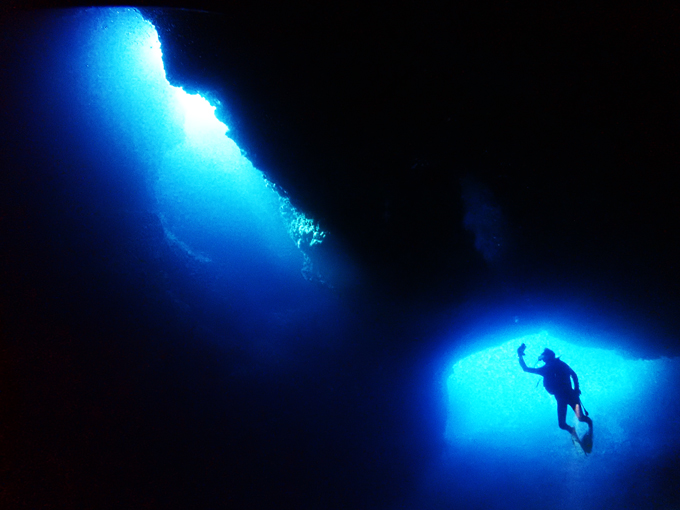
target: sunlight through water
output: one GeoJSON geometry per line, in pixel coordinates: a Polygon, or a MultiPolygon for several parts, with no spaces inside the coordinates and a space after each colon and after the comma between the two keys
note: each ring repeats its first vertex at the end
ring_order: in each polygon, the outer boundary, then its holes
{"type": "Polygon", "coordinates": [[[155,28],[136,9],[117,8],[87,12],[95,24],[83,55],[82,68],[87,70],[88,95],[92,97],[91,107],[100,109],[103,117],[131,146],[130,152],[147,163],[156,200],[157,214],[161,220],[167,241],[197,261],[204,263],[213,262],[239,270],[239,278],[249,273],[260,275],[294,265],[298,276],[310,277],[308,250],[312,243],[321,243],[326,233],[322,232],[303,245],[299,226],[311,223],[317,232],[320,226],[290,204],[288,197],[282,196],[249,161],[233,140],[226,135],[230,129],[216,117],[216,107],[198,93],[190,94],[168,82],[163,65],[161,45],[155,28]]]}

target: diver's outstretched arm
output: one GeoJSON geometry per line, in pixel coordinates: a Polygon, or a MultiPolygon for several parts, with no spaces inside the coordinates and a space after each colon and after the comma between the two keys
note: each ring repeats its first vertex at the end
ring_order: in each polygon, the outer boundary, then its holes
{"type": "Polygon", "coordinates": [[[523,371],[528,373],[541,374],[540,370],[533,368],[528,367],[524,361],[524,351],[520,346],[520,349],[518,349],[518,353],[519,363],[523,371]]]}

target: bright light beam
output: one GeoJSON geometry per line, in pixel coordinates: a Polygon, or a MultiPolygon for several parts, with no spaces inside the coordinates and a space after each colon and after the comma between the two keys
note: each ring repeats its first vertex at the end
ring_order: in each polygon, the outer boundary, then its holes
{"type": "Polygon", "coordinates": [[[228,127],[215,117],[216,107],[199,94],[191,94],[168,83],[163,64],[161,46],[156,28],[132,8],[113,8],[83,11],[79,15],[85,43],[77,50],[82,79],[80,102],[99,123],[101,128],[114,133],[120,146],[127,145],[129,157],[139,158],[149,170],[158,210],[168,241],[199,261],[211,261],[232,269],[241,278],[265,278],[271,273],[278,275],[289,271],[298,278],[301,264],[304,278],[320,280],[317,271],[310,267],[308,253],[312,246],[321,242],[325,234],[318,227],[301,229],[299,220],[303,215],[289,206],[274,186],[267,185],[262,173],[253,166],[234,141],[227,136],[228,127]]]}
{"type": "Polygon", "coordinates": [[[207,100],[198,94],[192,95],[187,93],[181,88],[173,87],[176,99],[182,107],[184,115],[184,130],[187,137],[194,143],[214,143],[222,139],[228,131],[228,127],[216,118],[215,113],[216,107],[211,105],[207,100]]]}

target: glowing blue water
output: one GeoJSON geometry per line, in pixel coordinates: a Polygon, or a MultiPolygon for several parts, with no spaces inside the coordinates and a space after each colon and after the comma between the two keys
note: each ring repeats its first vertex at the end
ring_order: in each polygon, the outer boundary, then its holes
{"type": "Polygon", "coordinates": [[[163,223],[167,239],[200,262],[214,262],[233,267],[238,275],[286,270],[294,264],[298,276],[304,257],[296,248],[280,210],[282,199],[244,156],[235,143],[225,135],[229,128],[215,117],[215,107],[198,94],[192,95],[166,81],[161,48],[156,29],[134,9],[106,9],[81,14],[88,39],[80,53],[79,69],[83,71],[83,93],[120,138],[130,144],[128,153],[146,162],[152,179],[157,212],[163,223]]]}
{"type": "MultiPolygon", "coordinates": [[[[447,427],[447,437],[451,442],[474,441],[484,438],[484,444],[489,447],[499,440],[504,446],[508,439],[499,437],[498,430],[521,430],[529,421],[547,440],[547,433],[553,432],[558,440],[551,443],[562,444],[569,436],[556,428],[557,423],[554,398],[544,390],[541,376],[524,373],[519,366],[515,349],[523,342],[528,345],[526,359],[535,361],[545,347],[551,348],[577,372],[583,394],[582,400],[598,417],[597,425],[598,437],[607,438],[620,443],[625,437],[621,420],[626,418],[617,410],[631,407],[635,401],[648,400],[655,380],[668,369],[668,360],[631,360],[614,351],[583,346],[543,333],[510,340],[500,345],[468,356],[455,364],[447,381],[452,416],[447,427]]],[[[521,445],[523,437],[519,437],[517,445],[521,445]]]]}
{"type": "MultiPolygon", "coordinates": [[[[676,454],[680,445],[680,438],[677,433],[680,399],[676,391],[680,362],[676,359],[635,359],[620,351],[598,348],[594,340],[572,332],[544,332],[511,339],[495,338],[493,345],[453,362],[445,382],[448,410],[445,436],[449,446],[443,469],[457,480],[455,484],[448,483],[446,502],[454,499],[483,505],[487,508],[540,508],[548,503],[551,508],[603,508],[609,501],[620,500],[607,492],[606,487],[634,466],[653,465],[666,456],[676,454]],[[573,444],[568,433],[558,428],[555,399],[544,390],[541,377],[523,372],[519,365],[516,350],[521,343],[527,344],[526,359],[528,366],[540,366],[537,357],[545,347],[550,348],[574,369],[578,376],[584,404],[594,422],[594,449],[588,458],[573,444]],[[480,492],[490,476],[498,476],[503,472],[503,480],[480,492]],[[457,494],[448,493],[455,485],[457,494]]],[[[648,476],[640,476],[635,479],[645,486],[644,491],[653,491],[648,476]]],[[[630,486],[631,498],[640,498],[640,487],[630,486]]],[[[566,422],[574,424],[573,412],[569,408],[566,422]]],[[[588,429],[582,422],[577,428],[581,435],[588,429]]]]}

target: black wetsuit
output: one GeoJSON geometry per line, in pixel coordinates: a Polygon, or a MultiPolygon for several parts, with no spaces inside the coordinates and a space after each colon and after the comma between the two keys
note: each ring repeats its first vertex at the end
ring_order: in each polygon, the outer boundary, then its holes
{"type": "Polygon", "coordinates": [[[566,414],[567,406],[574,408],[580,401],[579,394],[580,396],[578,378],[575,372],[564,362],[558,358],[550,359],[542,366],[538,368],[533,368],[527,367],[522,356],[519,359],[521,367],[525,372],[534,373],[542,376],[545,389],[556,398],[557,402],[558,422],[560,428],[571,432],[573,428],[566,424],[566,414]],[[574,381],[574,388],[572,388],[571,381],[572,377],[574,381]]]}

